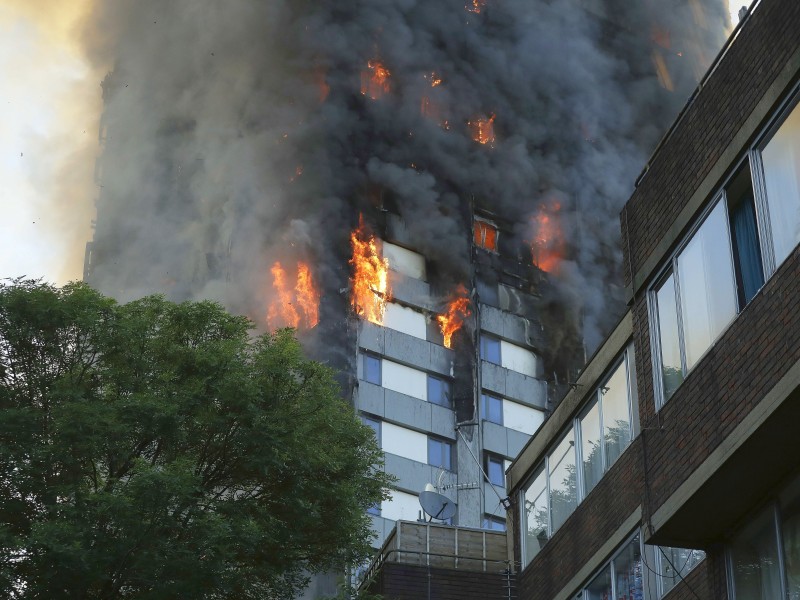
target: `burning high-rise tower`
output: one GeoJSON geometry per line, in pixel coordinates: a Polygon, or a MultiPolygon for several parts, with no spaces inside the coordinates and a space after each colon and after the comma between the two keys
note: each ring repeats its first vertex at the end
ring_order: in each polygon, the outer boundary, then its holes
{"type": "Polygon", "coordinates": [[[86,280],[122,300],[155,291],[177,298],[212,298],[250,316],[260,327],[297,326],[313,352],[342,370],[344,387],[366,422],[375,426],[387,456],[387,468],[399,476],[396,490],[374,519],[381,536],[395,518],[417,518],[416,494],[430,481],[459,502],[458,525],[502,527],[498,507],[504,491],[491,483],[546,416],[557,385],[565,385],[619,314],[618,239],[616,216],[644,159],[721,43],[727,14],[721,0],[539,0],[335,2],[229,0],[105,3],[96,18],[98,52],[113,58],[115,66],[104,83],[103,154],[99,160],[96,232],[87,250],[86,280]]]}

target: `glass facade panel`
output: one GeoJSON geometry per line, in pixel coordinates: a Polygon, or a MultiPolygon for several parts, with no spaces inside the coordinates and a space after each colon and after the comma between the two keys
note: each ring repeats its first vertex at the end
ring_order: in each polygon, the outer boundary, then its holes
{"type": "Polygon", "coordinates": [[[683,381],[683,373],[681,363],[674,276],[670,275],[657,292],[656,296],[661,352],[662,376],[664,401],[668,400],[683,381]]]}
{"type": "Polygon", "coordinates": [[[734,285],[733,269],[724,203],[719,202],[677,259],[680,287],[681,309],[687,370],[691,368],[736,314],[736,293],[734,285]]]}
{"type": "Polygon", "coordinates": [[[556,531],[574,510],[577,504],[576,467],[576,457],[574,439],[574,430],[570,429],[565,436],[548,457],[549,483],[550,495],[551,531],[556,531]]]}
{"type": "Polygon", "coordinates": [[[599,404],[596,400],[580,420],[580,426],[583,474],[584,484],[584,494],[588,494],[594,487],[603,475],[603,452],[601,445],[600,410],[599,404]]]}
{"type": "Polygon", "coordinates": [[[446,407],[451,407],[451,383],[448,381],[428,374],[427,381],[427,397],[428,401],[446,407]]]}
{"type": "Polygon", "coordinates": [[[543,464],[535,473],[530,483],[523,493],[522,528],[524,533],[523,556],[524,565],[526,565],[537,555],[548,539],[548,509],[546,476],[543,464]]]}
{"type": "Polygon", "coordinates": [[[375,356],[367,354],[363,354],[363,379],[368,382],[377,385],[381,385],[381,359],[375,356]]]}
{"type": "Polygon", "coordinates": [[[481,417],[484,419],[500,425],[503,425],[503,402],[501,398],[488,394],[481,394],[481,417]]]}
{"type": "Polygon", "coordinates": [[[764,169],[767,202],[771,226],[776,265],[780,265],[800,240],[800,104],[798,104],[761,153],[764,169]]]}
{"type": "Polygon", "coordinates": [[[638,534],[613,560],[615,600],[642,600],[644,596],[641,550],[638,534]]]}
{"type": "Polygon", "coordinates": [[[731,548],[731,563],[736,599],[741,600],[773,600],[781,597],[781,578],[780,573],[774,511],[771,506],[745,527],[736,537],[731,548]]]}
{"type": "Polygon", "coordinates": [[[601,388],[601,402],[603,425],[603,431],[605,447],[605,469],[609,468],[621,454],[631,441],[631,433],[627,375],[624,360],[601,388]]]}
{"type": "Polygon", "coordinates": [[[659,565],[659,572],[661,583],[661,589],[660,593],[662,597],[671,590],[701,561],[705,558],[705,552],[698,550],[664,547],[654,547],[656,554],[656,559],[659,565]]]}
{"type": "Polygon", "coordinates": [[[606,566],[589,584],[586,589],[586,597],[590,600],[614,600],[613,597],[610,566],[606,566]]]}
{"type": "Polygon", "coordinates": [[[781,496],[780,505],[782,523],[781,528],[784,557],[784,566],[786,573],[787,595],[788,600],[800,600],[800,480],[796,480],[781,496]]]}

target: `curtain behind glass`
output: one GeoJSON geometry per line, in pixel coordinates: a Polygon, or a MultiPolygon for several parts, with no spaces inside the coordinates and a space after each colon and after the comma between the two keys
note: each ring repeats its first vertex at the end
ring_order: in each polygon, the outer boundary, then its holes
{"type": "Polygon", "coordinates": [[[761,153],[763,165],[776,266],[780,265],[800,240],[800,103],[794,109],[761,153]]]}
{"type": "Polygon", "coordinates": [[[748,303],[764,283],[764,279],[754,206],[752,196],[744,199],[732,210],[731,219],[736,251],[737,263],[741,280],[741,293],[742,307],[748,303]]]}

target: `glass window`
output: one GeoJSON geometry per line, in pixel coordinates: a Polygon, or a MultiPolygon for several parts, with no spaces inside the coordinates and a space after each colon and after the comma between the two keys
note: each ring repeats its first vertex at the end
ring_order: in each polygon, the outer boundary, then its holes
{"type": "Polygon", "coordinates": [[[764,275],[754,197],[749,166],[746,162],[725,189],[728,206],[739,309],[746,305],[764,284],[764,275]]]}
{"type": "Polygon", "coordinates": [[[451,453],[451,444],[446,441],[431,437],[428,437],[428,464],[436,467],[440,467],[448,470],[452,470],[451,453]]]}
{"type": "Polygon", "coordinates": [[[588,600],[613,600],[612,582],[610,566],[606,566],[589,584],[586,589],[588,600]]]}
{"type": "Polygon", "coordinates": [[[381,512],[380,503],[376,503],[367,508],[367,513],[371,515],[377,516],[381,516],[381,512]]]}
{"type": "Polygon", "coordinates": [[[787,600],[800,600],[800,479],[794,482],[781,496],[780,501],[781,516],[782,520],[781,529],[784,557],[784,564],[786,573],[787,593],[787,600]]]}
{"type": "Polygon", "coordinates": [[[501,363],[501,350],[500,352],[501,345],[499,339],[488,336],[482,335],[480,341],[480,348],[481,358],[488,362],[500,365],[501,363]]]}
{"type": "Polygon", "coordinates": [[[379,446],[381,445],[381,422],[374,418],[362,415],[361,419],[364,424],[371,428],[374,432],[379,446]]]}
{"type": "Polygon", "coordinates": [[[548,509],[547,484],[544,463],[534,474],[532,479],[523,492],[522,526],[523,536],[523,561],[526,566],[540,551],[548,539],[548,509]]]}
{"type": "Polygon", "coordinates": [[[599,402],[594,401],[580,420],[580,428],[584,489],[584,496],[592,490],[604,473],[603,462],[603,450],[601,442],[600,407],[599,402]]]}
{"type": "Polygon", "coordinates": [[[439,405],[447,407],[451,407],[452,387],[451,382],[442,378],[428,375],[427,380],[427,400],[439,405]]]}
{"type": "Polygon", "coordinates": [[[629,408],[628,381],[625,361],[623,361],[600,389],[603,431],[605,450],[605,469],[609,468],[621,454],[631,441],[631,421],[629,408]]]}
{"type": "Polygon", "coordinates": [[[683,381],[683,373],[681,362],[677,313],[674,278],[671,274],[656,293],[656,298],[661,352],[662,378],[664,401],[668,400],[683,381]]]}
{"type": "Polygon", "coordinates": [[[363,380],[376,385],[381,385],[381,358],[368,354],[363,354],[363,380]]]}
{"type": "Polygon", "coordinates": [[[638,535],[613,559],[614,589],[614,598],[627,600],[642,599],[644,594],[642,564],[640,543],[638,535]]]}
{"type": "Polygon", "coordinates": [[[505,520],[494,516],[484,516],[482,525],[483,529],[498,531],[506,531],[506,524],[505,520]]]}
{"type": "Polygon", "coordinates": [[[503,425],[503,400],[499,397],[488,394],[481,394],[481,418],[500,425],[503,425]]]}
{"type": "Polygon", "coordinates": [[[501,457],[488,454],[486,455],[485,466],[486,472],[490,482],[494,485],[501,487],[505,487],[505,481],[504,474],[505,468],[504,459],[501,457]]]}
{"type": "Polygon", "coordinates": [[[774,510],[771,506],[750,523],[736,536],[731,547],[731,565],[736,598],[740,600],[773,600],[781,597],[781,582],[774,510]]]}
{"type": "Polygon", "coordinates": [[[551,523],[551,531],[556,531],[574,510],[577,504],[576,469],[574,430],[570,429],[548,457],[551,523]]]}
{"type": "Polygon", "coordinates": [[[660,581],[660,588],[659,597],[663,596],[673,589],[695,566],[705,558],[705,553],[701,550],[688,549],[665,547],[652,547],[655,551],[656,564],[660,581]]]}
{"type": "Polygon", "coordinates": [[[734,281],[724,203],[719,202],[677,258],[684,343],[687,369],[691,369],[736,313],[734,281]]]}
{"type": "Polygon", "coordinates": [[[784,260],[800,240],[800,104],[798,104],[765,147],[761,153],[766,189],[766,198],[769,212],[776,267],[784,260]]]}
{"type": "Polygon", "coordinates": [[[495,252],[497,251],[497,228],[493,225],[485,221],[475,220],[474,223],[474,241],[476,246],[495,252]]]}

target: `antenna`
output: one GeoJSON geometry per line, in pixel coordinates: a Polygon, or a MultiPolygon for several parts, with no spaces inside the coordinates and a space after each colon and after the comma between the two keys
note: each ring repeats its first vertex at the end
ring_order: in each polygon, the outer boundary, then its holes
{"type": "Polygon", "coordinates": [[[443,521],[449,519],[455,515],[457,507],[456,503],[446,496],[435,491],[433,485],[429,483],[425,485],[425,490],[420,493],[419,500],[421,506],[423,510],[429,517],[429,522],[435,519],[443,521]]]}

